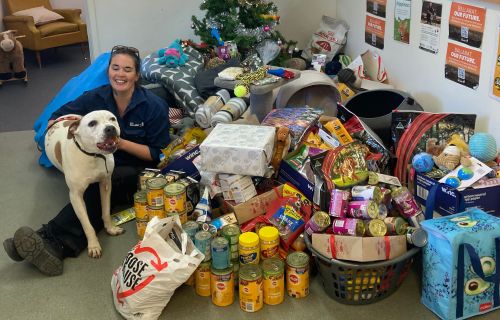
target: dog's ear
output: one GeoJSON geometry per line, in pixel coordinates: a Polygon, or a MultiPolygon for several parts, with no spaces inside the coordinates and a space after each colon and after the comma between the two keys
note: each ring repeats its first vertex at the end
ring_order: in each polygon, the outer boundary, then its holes
{"type": "Polygon", "coordinates": [[[75,132],[77,129],[80,123],[80,120],[76,120],[70,124],[68,128],[67,139],[73,139],[75,132]]]}

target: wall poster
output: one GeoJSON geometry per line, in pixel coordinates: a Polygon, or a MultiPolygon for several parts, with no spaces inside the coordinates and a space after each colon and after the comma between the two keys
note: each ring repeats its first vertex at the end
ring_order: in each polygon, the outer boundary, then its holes
{"type": "Polygon", "coordinates": [[[486,13],[486,9],[469,5],[453,2],[450,9],[449,30],[449,39],[463,43],[473,47],[480,48],[481,46],[484,30],[486,13]]]}
{"type": "Polygon", "coordinates": [[[380,17],[385,18],[386,14],[387,0],[367,0],[367,12],[380,17]]]}
{"type": "Polygon", "coordinates": [[[441,27],[442,8],[442,4],[430,1],[423,1],[422,6],[421,18],[420,25],[421,32],[420,33],[420,41],[419,48],[432,53],[437,54],[439,50],[439,43],[441,27]]]}
{"type": "Polygon", "coordinates": [[[494,68],[492,76],[491,92],[491,96],[496,99],[500,101],[500,15],[498,15],[497,19],[497,23],[496,36],[497,44],[495,47],[496,53],[495,51],[494,58],[494,68]]]}
{"type": "Polygon", "coordinates": [[[385,24],[385,20],[370,16],[371,15],[366,15],[365,32],[365,42],[371,45],[380,49],[384,48],[385,24]]]}
{"type": "Polygon", "coordinates": [[[410,36],[411,14],[411,0],[396,0],[395,4],[394,19],[394,40],[408,44],[410,43],[410,36]]]}
{"type": "Polygon", "coordinates": [[[475,90],[478,86],[479,82],[481,59],[481,51],[476,50],[449,42],[446,56],[445,73],[445,77],[450,80],[475,90]]]}

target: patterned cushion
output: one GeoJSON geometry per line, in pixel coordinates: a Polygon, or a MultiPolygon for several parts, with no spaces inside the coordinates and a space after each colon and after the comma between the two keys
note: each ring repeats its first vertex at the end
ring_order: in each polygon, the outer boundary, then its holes
{"type": "Polygon", "coordinates": [[[156,52],[145,57],[142,62],[141,69],[141,76],[148,81],[156,83],[161,83],[167,90],[173,94],[179,106],[183,109],[185,113],[194,118],[197,107],[205,101],[199,94],[196,88],[194,79],[198,71],[203,68],[203,59],[200,53],[191,47],[185,47],[184,52],[189,58],[188,62],[183,66],[173,68],[169,68],[163,65],[158,64],[159,57],[156,52]]]}

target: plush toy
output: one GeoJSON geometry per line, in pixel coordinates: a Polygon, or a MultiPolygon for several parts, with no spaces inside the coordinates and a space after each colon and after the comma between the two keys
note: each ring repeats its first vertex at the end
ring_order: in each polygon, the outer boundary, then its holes
{"type": "Polygon", "coordinates": [[[184,53],[179,39],[177,39],[167,48],[163,48],[158,51],[159,61],[157,62],[161,65],[166,65],[167,67],[174,68],[179,66],[183,66],[188,60],[188,56],[184,53]]]}
{"type": "Polygon", "coordinates": [[[429,138],[426,143],[426,148],[425,152],[434,156],[437,156],[441,154],[444,149],[446,145],[444,144],[437,144],[438,140],[437,138],[429,138]]]}
{"type": "Polygon", "coordinates": [[[488,133],[480,132],[476,132],[470,139],[470,152],[472,156],[485,163],[492,161],[494,161],[497,156],[497,148],[496,141],[493,135],[488,133]]]}
{"type": "Polygon", "coordinates": [[[4,81],[11,80],[12,78],[19,79],[26,79],[26,70],[24,66],[24,61],[23,48],[21,43],[17,40],[15,35],[17,31],[15,30],[9,30],[0,33],[0,84],[4,81]]]}
{"type": "Polygon", "coordinates": [[[444,171],[448,172],[453,170],[460,164],[467,167],[473,165],[468,154],[467,154],[457,146],[455,145],[448,144],[440,155],[433,157],[434,162],[438,168],[444,171]]]}

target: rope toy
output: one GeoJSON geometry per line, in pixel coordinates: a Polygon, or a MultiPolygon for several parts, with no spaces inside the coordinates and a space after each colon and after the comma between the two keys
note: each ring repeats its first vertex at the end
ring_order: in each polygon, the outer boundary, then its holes
{"type": "Polygon", "coordinates": [[[236,81],[237,79],[236,85],[234,89],[234,93],[236,97],[242,97],[246,96],[249,92],[249,88],[250,84],[258,80],[265,79],[267,71],[267,66],[260,66],[257,70],[253,72],[245,73],[236,76],[236,81]]]}

